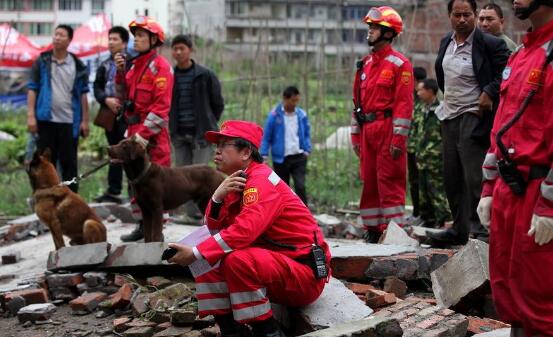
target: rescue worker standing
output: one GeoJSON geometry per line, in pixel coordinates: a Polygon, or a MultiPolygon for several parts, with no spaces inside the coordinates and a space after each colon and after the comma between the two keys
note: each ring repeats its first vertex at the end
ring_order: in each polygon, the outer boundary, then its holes
{"type": "Polygon", "coordinates": [[[403,28],[402,20],[398,13],[390,7],[385,6],[370,9],[364,20],[369,26],[367,41],[372,48],[371,53],[359,61],[353,87],[355,109],[352,116],[352,125],[351,136],[354,150],[360,159],[360,173],[363,184],[360,206],[360,212],[366,232],[366,241],[376,242],[391,220],[400,225],[404,225],[404,213],[406,186],[406,142],[411,123],[413,107],[413,92],[414,88],[411,63],[402,54],[394,50],[391,45],[395,37],[401,33],[403,28]]]}
{"type": "Polygon", "coordinates": [[[515,15],[520,19],[530,18],[532,29],[523,39],[523,45],[514,52],[503,72],[500,94],[500,102],[491,134],[491,146],[486,156],[483,166],[484,181],[482,195],[478,207],[478,214],[483,225],[490,227],[490,278],[494,303],[500,318],[512,326],[511,336],[553,336],[553,216],[553,116],[551,108],[553,101],[553,0],[514,0],[513,5],[515,15]]]}
{"type": "Polygon", "coordinates": [[[269,301],[295,307],[308,305],[319,297],[329,277],[330,252],[322,233],[307,207],[282,179],[265,164],[258,150],[262,140],[263,129],[255,123],[242,121],[227,121],[221,127],[221,132],[207,131],[205,138],[216,145],[214,161],[218,170],[228,175],[215,192],[206,210],[206,222],[213,236],[194,247],[171,243],[169,246],[178,250],[177,254],[168,261],[187,266],[198,259],[205,259],[212,267],[220,260],[220,266],[196,278],[196,294],[200,316],[214,315],[224,337],[250,336],[246,324],[251,325],[254,337],[280,337],[284,336],[273,317],[269,301]]]}
{"type": "MultiPolygon", "coordinates": [[[[145,145],[151,144],[148,148],[148,153],[152,162],[162,166],[169,167],[171,163],[170,144],[168,129],[168,117],[171,104],[171,97],[173,85],[172,69],[169,62],[163,56],[158,55],[155,48],[163,44],[165,37],[162,27],[152,19],[144,16],[140,16],[129,24],[129,28],[134,37],[134,50],[140,54],[132,62],[131,68],[125,74],[125,57],[120,53],[116,54],[114,58],[117,66],[116,85],[119,92],[124,92],[121,96],[125,97],[124,114],[128,127],[126,136],[136,135],[137,139],[145,145]]],[[[130,204],[133,209],[133,214],[140,223],[134,231],[120,238],[124,241],[137,241],[144,237],[140,211],[133,197],[130,204]]]]}

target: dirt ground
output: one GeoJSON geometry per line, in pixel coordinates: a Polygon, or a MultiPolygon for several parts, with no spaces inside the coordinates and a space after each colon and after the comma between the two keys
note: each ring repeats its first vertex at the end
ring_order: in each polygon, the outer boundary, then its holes
{"type": "Polygon", "coordinates": [[[118,317],[113,314],[104,318],[95,318],[96,312],[81,316],[72,315],[69,305],[65,304],[57,307],[56,311],[52,316],[51,323],[36,325],[38,324],[24,325],[19,323],[17,317],[4,318],[0,318],[0,336],[5,337],[67,337],[100,336],[117,336],[111,332],[113,325],[113,320],[118,317]]]}

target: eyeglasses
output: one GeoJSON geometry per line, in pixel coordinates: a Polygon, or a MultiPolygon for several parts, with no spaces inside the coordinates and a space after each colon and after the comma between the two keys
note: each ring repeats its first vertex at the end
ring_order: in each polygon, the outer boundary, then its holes
{"type": "Polygon", "coordinates": [[[222,149],[227,146],[234,146],[238,145],[234,142],[225,142],[223,143],[217,144],[216,147],[218,149],[222,149]]]}

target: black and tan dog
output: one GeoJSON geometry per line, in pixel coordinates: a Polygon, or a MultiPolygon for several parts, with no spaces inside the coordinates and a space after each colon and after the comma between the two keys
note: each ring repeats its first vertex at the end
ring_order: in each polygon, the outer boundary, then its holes
{"type": "Polygon", "coordinates": [[[190,200],[194,201],[200,209],[204,213],[210,198],[224,179],[223,175],[208,165],[191,165],[173,168],[163,167],[151,162],[147,155],[147,149],[141,144],[136,141],[134,137],[130,137],[108,148],[108,153],[113,163],[122,165],[132,187],[137,202],[142,212],[144,231],[144,242],[162,241],[163,212],[174,209],[190,200]]]}
{"type": "Polygon", "coordinates": [[[46,149],[42,155],[36,151],[27,169],[33,191],[33,197],[35,201],[34,209],[40,220],[48,226],[52,235],[56,250],[65,246],[63,234],[71,238],[70,245],[78,245],[106,241],[106,229],[101,220],[80,196],[70,190],[67,186],[61,185],[55,167],[50,161],[50,150],[46,149]]]}

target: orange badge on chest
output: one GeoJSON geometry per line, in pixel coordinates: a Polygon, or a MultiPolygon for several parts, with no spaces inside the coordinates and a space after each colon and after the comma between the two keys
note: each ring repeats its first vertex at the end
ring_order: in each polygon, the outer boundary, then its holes
{"type": "Polygon", "coordinates": [[[155,80],[155,84],[158,89],[160,90],[164,90],[166,88],[167,84],[167,78],[165,77],[160,77],[155,80]]]}
{"type": "Polygon", "coordinates": [[[388,80],[392,80],[394,76],[394,75],[393,71],[388,69],[384,69],[380,74],[379,79],[388,80]]]}
{"type": "Polygon", "coordinates": [[[528,76],[527,82],[530,84],[536,85],[540,85],[541,71],[541,69],[535,68],[531,70],[528,76]]]}
{"type": "Polygon", "coordinates": [[[405,71],[401,73],[401,83],[405,85],[406,85],[410,84],[411,80],[411,72],[405,71]]]}
{"type": "Polygon", "coordinates": [[[259,195],[258,197],[258,192],[257,188],[249,188],[243,192],[243,203],[246,207],[247,206],[254,204],[258,201],[259,195]]]}

